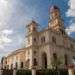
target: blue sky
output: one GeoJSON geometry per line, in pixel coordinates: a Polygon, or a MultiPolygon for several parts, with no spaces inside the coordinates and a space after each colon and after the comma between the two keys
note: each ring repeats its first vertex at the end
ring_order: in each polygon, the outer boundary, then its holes
{"type": "Polygon", "coordinates": [[[23,47],[24,45],[25,33],[26,31],[25,26],[32,20],[34,20],[39,23],[40,26],[41,24],[41,27],[45,27],[48,26],[49,16],[49,9],[52,5],[56,5],[60,8],[62,17],[64,21],[64,24],[66,28],[66,32],[72,37],[75,38],[75,24],[74,26],[75,22],[75,0],[0,0],[0,58],[5,55],[6,55],[11,52],[15,50],[23,47]]]}

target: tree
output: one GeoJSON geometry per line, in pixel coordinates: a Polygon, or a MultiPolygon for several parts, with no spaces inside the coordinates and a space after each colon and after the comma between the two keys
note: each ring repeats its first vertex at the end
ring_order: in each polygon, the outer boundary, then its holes
{"type": "Polygon", "coordinates": [[[51,63],[52,65],[53,70],[54,69],[58,69],[59,67],[63,62],[61,61],[64,59],[60,58],[56,58],[52,57],[51,63]]]}

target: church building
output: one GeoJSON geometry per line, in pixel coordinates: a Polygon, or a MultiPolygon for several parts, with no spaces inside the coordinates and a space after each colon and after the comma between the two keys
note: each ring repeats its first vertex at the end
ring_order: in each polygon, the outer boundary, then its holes
{"type": "Polygon", "coordinates": [[[34,21],[33,21],[25,27],[27,28],[26,40],[27,38],[26,47],[15,51],[11,53],[7,56],[4,58],[3,63],[3,68],[7,68],[12,69],[14,68],[19,69],[23,68],[26,69],[30,69],[34,68],[38,69],[47,68],[52,68],[53,66],[54,65],[58,67],[63,68],[68,67],[70,65],[74,65],[75,63],[75,40],[74,40],[68,36],[66,32],[65,31],[64,24],[60,13],[60,9],[56,6],[52,6],[50,9],[50,19],[48,25],[48,27],[44,28],[46,29],[40,30],[38,29],[38,25],[39,27],[38,23],[37,23],[34,21]]]}

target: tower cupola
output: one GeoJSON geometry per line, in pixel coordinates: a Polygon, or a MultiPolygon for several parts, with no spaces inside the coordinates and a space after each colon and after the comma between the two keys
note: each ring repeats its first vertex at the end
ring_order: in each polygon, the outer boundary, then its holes
{"type": "Polygon", "coordinates": [[[58,32],[65,33],[63,22],[62,17],[61,19],[60,9],[56,6],[55,5],[51,7],[50,10],[50,15],[49,24],[49,28],[53,31],[58,32]]]}
{"type": "Polygon", "coordinates": [[[35,32],[37,32],[37,23],[36,22],[32,20],[31,23],[30,23],[26,26],[27,28],[28,34],[35,32]]]}
{"type": "Polygon", "coordinates": [[[50,9],[50,13],[52,17],[52,19],[59,18],[60,16],[60,9],[56,6],[52,6],[50,9]]]}

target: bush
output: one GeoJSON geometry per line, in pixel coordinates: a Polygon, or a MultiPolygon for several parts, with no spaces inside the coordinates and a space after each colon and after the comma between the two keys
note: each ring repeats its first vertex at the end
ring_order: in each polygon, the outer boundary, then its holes
{"type": "Polygon", "coordinates": [[[13,70],[10,70],[6,69],[8,70],[4,69],[3,72],[3,74],[1,75],[13,75],[13,70]]]}
{"type": "Polygon", "coordinates": [[[60,70],[58,71],[60,71],[60,75],[68,75],[68,70],[64,69],[60,70]]]}
{"type": "Polygon", "coordinates": [[[29,70],[18,70],[16,75],[31,75],[31,71],[29,70]]]}
{"type": "Polygon", "coordinates": [[[66,70],[37,70],[36,73],[36,75],[68,75],[68,71],[66,70]]]}

